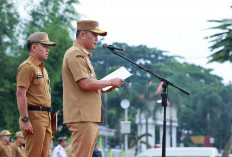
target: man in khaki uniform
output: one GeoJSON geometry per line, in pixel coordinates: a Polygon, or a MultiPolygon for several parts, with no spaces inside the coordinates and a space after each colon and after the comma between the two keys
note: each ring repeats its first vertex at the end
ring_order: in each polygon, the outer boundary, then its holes
{"type": "Polygon", "coordinates": [[[98,35],[105,36],[107,35],[107,32],[99,30],[98,23],[97,21],[86,20],[77,22],[77,28],[76,41],[74,42],[72,47],[67,50],[64,56],[63,63],[63,106],[64,124],[66,124],[71,132],[72,136],[72,151],[73,157],[92,157],[93,150],[98,136],[98,124],[102,122],[103,120],[102,114],[101,89],[108,86],[112,86],[112,88],[105,92],[109,92],[121,86],[124,80],[118,78],[110,80],[97,80],[93,67],[90,61],[91,53],[88,51],[95,49],[96,45],[98,41],[98,35]]]}
{"type": "Polygon", "coordinates": [[[11,150],[9,145],[10,139],[10,137],[12,133],[11,133],[7,130],[3,130],[2,132],[1,130],[0,137],[1,135],[0,146],[0,157],[11,157],[11,150]]]}
{"type": "Polygon", "coordinates": [[[16,132],[16,140],[11,146],[11,151],[12,157],[26,157],[26,154],[25,149],[23,145],[25,144],[23,133],[20,131],[18,132],[16,132]]]}
{"type": "Polygon", "coordinates": [[[49,46],[55,46],[56,43],[50,41],[46,32],[37,32],[30,35],[27,41],[27,45],[29,52],[29,58],[22,63],[19,67],[17,73],[17,97],[18,107],[20,114],[20,126],[24,136],[25,140],[26,149],[26,153],[28,157],[47,157],[51,140],[52,133],[51,128],[51,105],[50,86],[50,82],[47,71],[44,66],[43,61],[47,60],[49,53],[49,46]]]}

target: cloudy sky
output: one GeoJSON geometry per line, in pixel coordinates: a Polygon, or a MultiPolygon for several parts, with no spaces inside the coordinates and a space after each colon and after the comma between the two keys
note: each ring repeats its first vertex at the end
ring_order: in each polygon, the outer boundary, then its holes
{"type": "Polygon", "coordinates": [[[232,9],[230,9],[232,2],[228,0],[79,0],[80,2],[76,9],[82,15],[81,20],[91,19],[99,21],[100,28],[108,31],[108,34],[104,41],[109,44],[113,42],[124,42],[130,45],[138,45],[142,44],[152,48],[154,47],[163,50],[168,51],[170,55],[177,55],[185,57],[183,61],[200,65],[206,68],[214,69],[213,73],[223,77],[225,84],[232,80],[231,74],[232,72],[232,63],[226,63],[222,64],[216,63],[207,64],[208,59],[207,58],[211,53],[208,48],[210,45],[209,41],[203,38],[217,32],[207,28],[217,25],[216,24],[207,22],[207,20],[214,19],[232,18],[232,9]]]}

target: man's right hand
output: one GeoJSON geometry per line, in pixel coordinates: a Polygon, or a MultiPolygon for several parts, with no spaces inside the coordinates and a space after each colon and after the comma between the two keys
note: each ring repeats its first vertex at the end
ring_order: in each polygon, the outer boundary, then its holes
{"type": "Polygon", "coordinates": [[[26,121],[28,122],[22,122],[22,130],[27,133],[32,134],[33,132],[33,128],[30,122],[31,121],[26,121]]]}

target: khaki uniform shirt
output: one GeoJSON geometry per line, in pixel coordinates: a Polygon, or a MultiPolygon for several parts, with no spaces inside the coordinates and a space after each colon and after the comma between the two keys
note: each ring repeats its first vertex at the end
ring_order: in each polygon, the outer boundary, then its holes
{"type": "Polygon", "coordinates": [[[16,142],[11,145],[11,151],[12,157],[26,157],[26,155],[25,148],[21,145],[20,144],[20,143],[16,141],[16,142]]]}
{"type": "Polygon", "coordinates": [[[19,86],[27,88],[28,90],[26,95],[27,95],[28,106],[34,106],[51,107],[50,85],[50,82],[47,71],[44,66],[44,64],[40,62],[36,59],[31,56],[21,64],[18,69],[17,74],[17,84],[18,88],[19,86]]]}
{"type": "Polygon", "coordinates": [[[0,157],[11,157],[11,150],[9,145],[1,140],[0,143],[0,157]]]}
{"type": "Polygon", "coordinates": [[[101,90],[95,91],[84,90],[79,87],[77,81],[86,78],[90,78],[97,79],[95,74],[94,69],[90,61],[91,53],[87,51],[84,47],[75,42],[74,42],[72,47],[67,50],[64,56],[63,63],[63,107],[64,123],[83,122],[87,121],[90,122],[103,122],[102,109],[101,94],[101,90]]]}

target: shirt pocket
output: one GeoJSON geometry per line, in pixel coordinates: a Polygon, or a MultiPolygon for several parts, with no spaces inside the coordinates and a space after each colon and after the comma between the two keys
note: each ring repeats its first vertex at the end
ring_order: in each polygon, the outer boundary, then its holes
{"type": "Polygon", "coordinates": [[[34,81],[34,85],[36,86],[40,86],[44,83],[43,78],[35,78],[34,81]]]}
{"type": "Polygon", "coordinates": [[[41,95],[39,96],[47,94],[47,91],[45,87],[46,85],[46,81],[45,81],[43,76],[36,76],[33,80],[33,85],[32,85],[30,90],[31,90],[32,93],[36,96],[41,95]]]}

